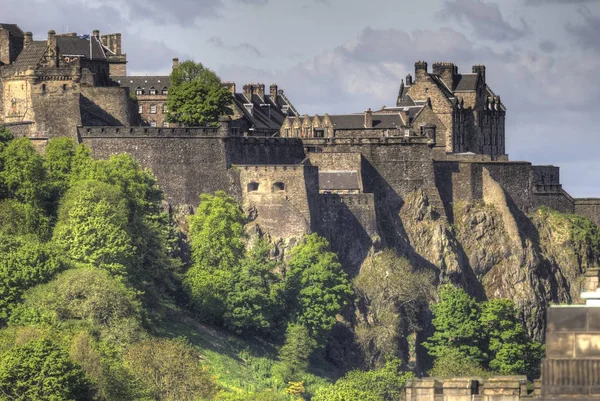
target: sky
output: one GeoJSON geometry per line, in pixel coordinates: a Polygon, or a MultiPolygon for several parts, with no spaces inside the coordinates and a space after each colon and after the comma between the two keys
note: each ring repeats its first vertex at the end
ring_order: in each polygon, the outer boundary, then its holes
{"type": "Polygon", "coordinates": [[[563,188],[575,197],[600,197],[600,0],[256,0],[103,0],[95,2],[79,0],[0,0],[0,22],[18,24],[25,31],[33,31],[35,40],[45,40],[48,31],[88,33],[97,28],[102,34],[121,32],[130,75],[165,75],[170,73],[173,57],[197,61],[216,71],[223,80],[234,81],[239,87],[250,82],[277,83],[301,114],[352,113],[395,104],[400,81],[408,73],[414,74],[414,61],[424,60],[431,64],[437,61],[455,62],[461,72],[471,72],[471,65],[486,64],[486,81],[507,107],[506,128],[507,151],[511,160],[525,160],[537,164],[560,165],[563,188]]]}

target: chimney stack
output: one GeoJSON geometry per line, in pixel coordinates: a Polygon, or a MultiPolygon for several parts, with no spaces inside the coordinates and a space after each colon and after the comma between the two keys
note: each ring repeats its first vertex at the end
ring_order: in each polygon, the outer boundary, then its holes
{"type": "Polygon", "coordinates": [[[179,58],[175,57],[174,59],[173,57],[172,64],[172,68],[174,71],[177,67],[178,69],[179,63],[179,58]]]}
{"type": "Polygon", "coordinates": [[[264,101],[265,89],[265,85],[261,83],[260,83],[253,85],[253,94],[254,94],[260,97],[261,100],[264,101]]]}
{"type": "Polygon", "coordinates": [[[56,33],[54,30],[50,30],[49,32],[48,30],[48,42],[49,52],[48,56],[50,60],[50,67],[54,68],[58,67],[58,54],[56,40],[56,33]]]}
{"type": "Polygon", "coordinates": [[[454,91],[454,76],[457,71],[457,69],[453,63],[449,62],[437,62],[433,64],[433,74],[439,75],[439,77],[451,91],[454,91]]]}
{"type": "Polygon", "coordinates": [[[98,30],[93,30],[93,35],[98,41],[100,38],[100,31],[98,30]]]}
{"type": "Polygon", "coordinates": [[[270,87],[270,97],[273,103],[277,104],[278,88],[279,87],[275,84],[271,84],[270,87]]]}
{"type": "Polygon", "coordinates": [[[484,65],[474,65],[472,68],[472,72],[474,73],[478,73],[481,77],[483,81],[484,85],[486,82],[486,69],[484,65]]]}
{"type": "Polygon", "coordinates": [[[224,81],[223,83],[225,87],[226,87],[234,96],[236,92],[236,86],[235,82],[229,81],[224,81]]]}
{"type": "Polygon", "coordinates": [[[372,112],[370,108],[366,111],[365,110],[364,120],[364,124],[365,128],[373,128],[373,121],[372,112]]]}
{"type": "Polygon", "coordinates": [[[411,74],[407,74],[406,78],[405,79],[405,84],[408,88],[409,87],[412,85],[413,80],[411,74]]]}
{"type": "Polygon", "coordinates": [[[32,32],[25,32],[24,35],[24,47],[27,47],[33,40],[32,32]]]}
{"type": "Polygon", "coordinates": [[[427,77],[427,70],[428,66],[427,62],[423,61],[417,61],[415,64],[415,82],[419,81],[427,77]]]}

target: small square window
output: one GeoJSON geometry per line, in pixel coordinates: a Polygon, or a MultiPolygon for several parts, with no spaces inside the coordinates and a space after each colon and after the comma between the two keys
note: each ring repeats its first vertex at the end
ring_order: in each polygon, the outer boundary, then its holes
{"type": "Polygon", "coordinates": [[[150,113],[152,114],[156,114],[157,110],[157,108],[155,104],[151,104],[150,107],[150,113]]]}

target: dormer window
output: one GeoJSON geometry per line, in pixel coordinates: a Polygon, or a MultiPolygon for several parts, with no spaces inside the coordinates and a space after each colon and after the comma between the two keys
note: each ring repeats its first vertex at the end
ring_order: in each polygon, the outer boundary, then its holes
{"type": "Polygon", "coordinates": [[[135,93],[137,95],[143,95],[144,92],[142,88],[141,87],[137,87],[139,88],[136,88],[135,93]]]}
{"type": "Polygon", "coordinates": [[[260,104],[260,106],[263,112],[269,117],[270,117],[270,104],[262,103],[264,104],[260,104]]]}
{"type": "Polygon", "coordinates": [[[151,87],[149,92],[151,96],[152,95],[156,95],[158,94],[156,89],[153,87],[151,87]]]}
{"type": "Polygon", "coordinates": [[[167,95],[168,93],[168,89],[167,87],[163,87],[161,92],[163,96],[164,95],[167,95]]]}
{"type": "Polygon", "coordinates": [[[281,111],[282,109],[282,111],[285,115],[289,115],[290,107],[289,105],[283,105],[281,111]]]}
{"type": "Polygon", "coordinates": [[[245,103],[244,106],[247,111],[250,115],[253,115],[253,107],[254,107],[252,103],[245,103]]]}

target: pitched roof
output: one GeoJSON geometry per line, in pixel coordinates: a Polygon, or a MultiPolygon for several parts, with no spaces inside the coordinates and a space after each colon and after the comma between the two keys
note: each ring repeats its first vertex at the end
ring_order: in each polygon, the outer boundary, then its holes
{"type": "Polygon", "coordinates": [[[459,74],[455,76],[455,91],[476,91],[479,77],[479,74],[459,74]]]}
{"type": "Polygon", "coordinates": [[[96,38],[92,37],[90,38],[71,35],[56,35],[56,39],[59,55],[80,55],[89,59],[102,60],[106,60],[106,56],[101,44],[96,38]]]}
{"type": "Polygon", "coordinates": [[[40,62],[46,51],[48,46],[46,41],[32,41],[28,46],[24,48],[15,61],[9,68],[11,72],[25,71],[29,66],[37,67],[40,62]]]}
{"type": "Polygon", "coordinates": [[[410,86],[405,86],[403,85],[399,94],[397,101],[397,106],[412,106],[416,105],[412,98],[408,95],[408,93],[410,86]]]}
{"type": "Polygon", "coordinates": [[[0,28],[9,31],[12,36],[19,37],[24,37],[24,34],[22,30],[15,24],[0,23],[0,28]]]}
{"type": "MultiPolygon", "coordinates": [[[[341,115],[329,115],[335,129],[365,129],[364,123],[364,114],[341,115]]],[[[372,118],[373,124],[373,128],[378,129],[395,129],[403,126],[402,120],[398,114],[392,114],[388,113],[384,114],[377,114],[373,113],[372,118]]]]}
{"type": "Polygon", "coordinates": [[[134,92],[137,88],[141,88],[147,91],[153,87],[160,92],[164,87],[171,87],[170,76],[114,76],[110,78],[115,82],[116,82],[122,87],[129,87],[130,91],[134,92]]]}
{"type": "Polygon", "coordinates": [[[319,179],[319,190],[360,190],[359,177],[357,171],[319,171],[318,175],[319,179]]]}
{"type": "Polygon", "coordinates": [[[258,95],[252,95],[252,99],[247,99],[242,93],[236,93],[234,97],[234,101],[244,114],[251,122],[256,130],[269,130],[278,131],[281,127],[287,116],[280,110],[281,102],[275,103],[269,94],[264,96],[264,101],[258,95]],[[250,100],[253,106],[252,110],[251,114],[244,105],[249,103],[250,100]]]}

